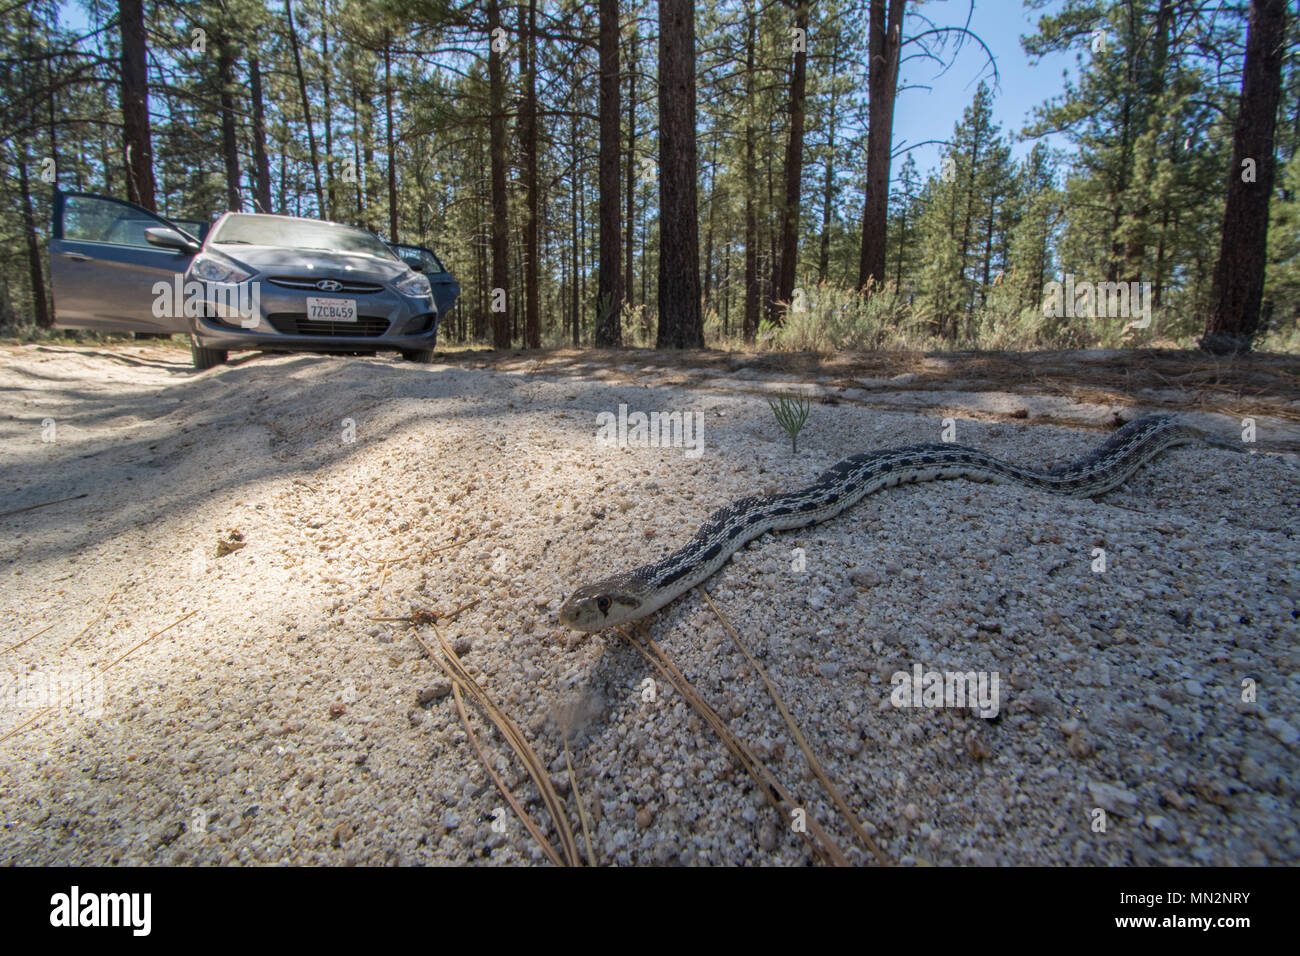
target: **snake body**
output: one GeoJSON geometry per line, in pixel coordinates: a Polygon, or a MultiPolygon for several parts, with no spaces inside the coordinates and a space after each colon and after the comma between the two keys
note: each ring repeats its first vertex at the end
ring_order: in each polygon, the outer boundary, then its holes
{"type": "Polygon", "coordinates": [[[1117,487],[1137,469],[1168,448],[1199,440],[1224,447],[1233,447],[1167,416],[1147,416],[1124,425],[1087,455],[1050,471],[1038,471],[1008,463],[980,450],[950,443],[914,445],[880,450],[846,458],[827,470],[813,484],[793,492],[740,498],[712,514],[684,546],[656,562],[578,588],[560,607],[560,622],[575,630],[593,632],[642,617],[668,604],[714,574],[741,546],[765,533],[811,526],[835,517],[871,493],[901,484],[960,478],[979,482],[1018,483],[1026,487],[1076,497],[1096,496],[1117,487]]]}

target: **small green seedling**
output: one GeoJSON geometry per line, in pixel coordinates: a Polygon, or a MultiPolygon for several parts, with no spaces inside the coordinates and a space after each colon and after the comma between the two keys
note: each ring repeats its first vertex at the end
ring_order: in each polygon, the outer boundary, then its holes
{"type": "Polygon", "coordinates": [[[777,421],[786,432],[790,435],[792,443],[792,454],[797,454],[797,437],[807,420],[811,409],[811,402],[803,396],[783,395],[776,401],[769,400],[769,404],[777,421]]]}

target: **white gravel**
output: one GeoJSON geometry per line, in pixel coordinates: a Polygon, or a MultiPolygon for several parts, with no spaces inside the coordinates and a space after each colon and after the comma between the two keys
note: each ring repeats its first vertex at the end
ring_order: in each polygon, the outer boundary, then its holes
{"type": "MultiPolygon", "coordinates": [[[[567,727],[600,863],[789,864],[812,860],[684,701],[667,687],[643,701],[644,661],[617,636],[570,634],[554,620],[563,595],[577,585],[677,548],[712,510],[741,495],[797,488],[848,453],[941,438],[938,416],[817,404],[794,457],[761,395],[657,384],[651,370],[637,384],[374,359],[259,358],[195,376],[171,349],[0,349],[3,511],[88,492],[88,497],[0,519],[0,649],[0,671],[0,736],[38,713],[14,691],[50,674],[95,675],[133,646],[194,612],[103,672],[103,714],[52,712],[0,744],[0,863],[523,863],[542,856],[511,814],[501,834],[490,824],[504,802],[471,750],[438,671],[401,624],[371,620],[483,601],[445,627],[480,681],[525,729],[562,786],[568,787],[558,726],[567,727]],[[703,413],[705,450],[606,447],[595,440],[597,413],[635,410],[703,413]],[[217,558],[217,542],[235,530],[245,546],[217,558]]],[[[768,672],[827,769],[893,860],[942,864],[1298,864],[1297,751],[1300,734],[1300,586],[1296,457],[1268,453],[1269,428],[1261,423],[1257,455],[1177,448],[1097,502],[956,481],[885,491],[829,524],[753,542],[707,585],[768,672]],[[891,707],[891,675],[923,669],[999,674],[1000,714],[985,721],[967,709],[891,707]]],[[[700,596],[691,593],[650,620],[652,636],[858,862],[868,860],[815,782],[764,689],[700,596]]],[[[958,420],[956,439],[1016,461],[1054,465],[1089,449],[1100,433],[958,420]]],[[[475,716],[496,767],[539,807],[521,767],[475,716]]]]}

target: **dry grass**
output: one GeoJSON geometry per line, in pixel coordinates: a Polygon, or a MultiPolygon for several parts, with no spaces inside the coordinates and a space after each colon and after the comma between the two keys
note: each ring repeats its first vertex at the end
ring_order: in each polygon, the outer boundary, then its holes
{"type": "Polygon", "coordinates": [[[1102,352],[1058,351],[842,351],[830,353],[697,350],[563,349],[527,352],[479,350],[444,356],[446,362],[471,367],[496,368],[608,383],[647,384],[646,367],[652,367],[656,385],[709,389],[716,387],[708,378],[728,378],[728,391],[756,390],[756,383],[732,376],[741,371],[788,383],[812,383],[847,392],[833,400],[845,403],[888,403],[890,392],[996,391],[1032,395],[1063,395],[1082,402],[1128,406],[1139,404],[1168,411],[1209,410],[1236,416],[1265,416],[1300,422],[1300,355],[1256,353],[1233,357],[1214,357],[1198,351],[1169,349],[1127,349],[1102,352]],[[864,380],[870,383],[865,399],[858,397],[864,380]]]}

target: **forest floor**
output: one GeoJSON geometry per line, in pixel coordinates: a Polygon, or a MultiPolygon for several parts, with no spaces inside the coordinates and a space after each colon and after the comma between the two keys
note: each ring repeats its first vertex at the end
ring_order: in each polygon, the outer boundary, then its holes
{"type": "MultiPolygon", "coordinates": [[[[428,612],[478,683],[525,730],[578,828],[577,793],[585,801],[596,863],[804,863],[814,854],[767,804],[712,731],[618,634],[578,635],[559,626],[555,612],[573,587],[679,548],[712,510],[741,495],[799,488],[846,454],[937,439],[952,417],[959,442],[1044,468],[1085,453],[1119,418],[1166,410],[1233,441],[1253,419],[1252,455],[1202,447],[1175,448],[1096,501],[955,481],[887,490],[823,526],[755,540],[705,585],[719,611],[694,591],[647,620],[649,635],[854,863],[873,860],[820,787],[728,624],[763,667],[823,766],[888,859],[906,864],[1300,864],[1300,553],[1300,357],[1263,355],[1228,361],[1175,352],[964,353],[868,355],[648,351],[448,352],[430,367],[381,358],[249,355],[200,374],[174,346],[0,346],[0,863],[518,863],[544,860],[479,761],[443,675],[416,638],[437,645],[428,612]],[[997,716],[984,720],[968,707],[896,707],[894,685],[914,668],[998,677],[997,716]],[[612,447],[597,440],[597,416],[620,408],[700,416],[697,447],[612,447]],[[814,400],[795,456],[766,399],[789,391],[814,400]],[[79,691],[72,706],[45,711],[55,684],[79,691]]],[[[493,769],[546,826],[534,784],[477,709],[467,702],[472,729],[493,769]]]]}

